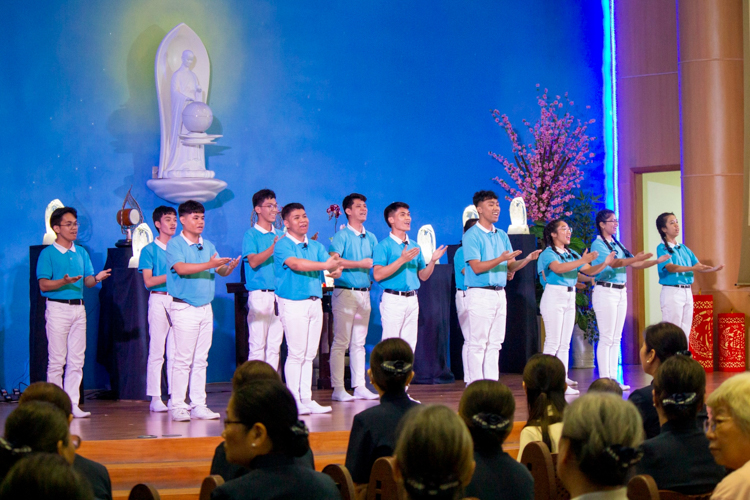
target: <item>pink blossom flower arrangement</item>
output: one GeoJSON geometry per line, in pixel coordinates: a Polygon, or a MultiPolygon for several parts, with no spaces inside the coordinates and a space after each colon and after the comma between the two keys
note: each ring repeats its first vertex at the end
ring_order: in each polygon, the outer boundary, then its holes
{"type": "Polygon", "coordinates": [[[334,219],[334,233],[338,231],[338,225],[337,223],[338,219],[341,215],[341,207],[337,204],[332,204],[327,208],[326,212],[329,216],[328,220],[334,219]]]}
{"type": "Polygon", "coordinates": [[[571,213],[565,211],[565,204],[574,197],[573,190],[580,187],[583,176],[582,166],[590,162],[595,155],[589,151],[589,143],[596,138],[585,135],[588,125],[594,123],[593,119],[585,121],[578,120],[567,110],[560,116],[565,105],[574,105],[565,92],[563,100],[559,95],[553,100],[548,97],[548,88],[536,100],[541,109],[540,119],[533,124],[523,120],[533,139],[528,145],[521,142],[508,117],[497,110],[491,111],[496,123],[505,129],[512,144],[513,163],[504,156],[489,151],[489,155],[502,164],[515,186],[498,177],[493,178],[507,193],[506,200],[521,196],[524,200],[530,221],[549,221],[571,213]]]}

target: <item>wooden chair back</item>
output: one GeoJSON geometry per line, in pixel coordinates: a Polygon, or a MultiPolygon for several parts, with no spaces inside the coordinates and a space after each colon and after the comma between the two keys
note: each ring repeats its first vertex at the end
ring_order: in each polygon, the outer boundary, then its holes
{"type": "Polygon", "coordinates": [[[628,483],[627,488],[627,496],[629,500],[660,500],[660,493],[654,480],[650,475],[643,474],[634,476],[628,483]]]}
{"type": "Polygon", "coordinates": [[[713,491],[708,493],[696,495],[688,495],[669,490],[659,490],[659,498],[662,500],[710,500],[713,493],[713,491]]]}
{"type": "Polygon", "coordinates": [[[325,474],[329,475],[336,484],[343,500],[355,500],[355,487],[351,476],[348,470],[344,465],[334,464],[329,464],[321,471],[325,474]]]}
{"type": "Polygon", "coordinates": [[[201,485],[199,496],[199,500],[210,500],[212,492],[218,487],[224,484],[224,479],[219,475],[211,475],[206,477],[203,481],[201,485]]]}
{"type": "Polygon", "coordinates": [[[570,500],[570,494],[556,475],[555,465],[556,465],[557,454],[551,454],[548,447],[543,441],[528,443],[524,448],[521,460],[521,463],[526,466],[534,479],[534,498],[537,500],[570,500]]]}
{"type": "Polygon", "coordinates": [[[398,500],[398,486],[395,479],[395,457],[381,457],[375,461],[372,469],[368,486],[366,500],[398,500]]]}
{"type": "Polygon", "coordinates": [[[150,485],[146,484],[136,484],[131,490],[128,497],[128,500],[160,500],[160,496],[156,488],[150,485]]]}

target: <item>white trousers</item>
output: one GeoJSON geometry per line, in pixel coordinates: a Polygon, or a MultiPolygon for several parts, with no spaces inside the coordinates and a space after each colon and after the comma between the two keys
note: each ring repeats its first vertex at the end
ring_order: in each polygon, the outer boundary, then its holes
{"type": "Polygon", "coordinates": [[[277,297],[280,318],[286,337],[288,349],[288,354],[285,365],[285,375],[287,387],[298,402],[312,400],[312,383],[313,363],[319,348],[323,322],[322,301],[309,299],[301,300],[290,300],[277,297]]]}
{"type": "Polygon", "coordinates": [[[83,369],[86,345],[86,313],[84,305],[71,305],[47,300],[46,305],[45,315],[48,344],[48,358],[47,381],[63,388],[70,398],[74,406],[79,404],[80,388],[83,377],[83,369]]]}
{"type": "Polygon", "coordinates": [[[693,315],[693,296],[691,288],[683,288],[668,286],[662,286],[660,297],[660,301],[662,316],[662,321],[673,323],[681,328],[684,332],[689,343],[690,332],[692,327],[693,315]]]}
{"type": "Polygon", "coordinates": [[[279,317],[275,315],[274,306],[275,296],[273,292],[264,292],[257,289],[248,293],[248,314],[247,319],[249,331],[249,360],[259,360],[267,363],[277,370],[279,366],[280,347],[283,339],[284,330],[279,317]]]}
{"type": "Polygon", "coordinates": [[[547,284],[540,303],[540,310],[543,318],[545,329],[545,340],[543,350],[544,354],[554,355],[560,359],[565,367],[566,377],[568,372],[570,346],[575,322],[575,292],[569,292],[565,286],[547,284]]]}
{"type": "Polygon", "coordinates": [[[165,348],[166,346],[167,368],[166,373],[168,390],[171,394],[171,383],[174,360],[174,336],[171,330],[169,314],[172,302],[172,297],[168,295],[151,293],[149,297],[148,313],[149,333],[149,348],[147,366],[147,396],[154,397],[161,397],[161,382],[162,368],[164,361],[165,348]]]}
{"type": "Polygon", "coordinates": [[[206,384],[207,360],[212,341],[213,327],[213,315],[212,308],[210,303],[200,307],[195,307],[188,304],[173,301],[170,312],[172,322],[175,348],[174,362],[172,372],[172,392],[171,396],[172,408],[179,408],[186,409],[201,406],[206,406],[206,384]],[[189,383],[190,407],[185,401],[189,383]]]}
{"type": "Polygon", "coordinates": [[[595,286],[592,297],[592,304],[596,317],[599,333],[599,339],[596,352],[600,378],[606,377],[617,380],[621,340],[627,311],[627,288],[618,289],[595,286]]]}
{"type": "Polygon", "coordinates": [[[505,290],[490,290],[478,288],[469,288],[466,292],[466,305],[468,313],[469,338],[467,355],[468,373],[467,383],[482,379],[499,380],[499,352],[505,337],[507,310],[505,290]]]}
{"type": "Polygon", "coordinates": [[[466,302],[465,291],[457,289],[456,292],[455,300],[459,325],[461,329],[464,340],[462,348],[462,362],[464,377],[464,382],[469,381],[468,372],[467,373],[468,367],[467,359],[469,336],[468,310],[466,307],[466,302]]]}
{"type": "Polygon", "coordinates": [[[334,337],[330,352],[330,364],[332,385],[334,389],[344,388],[345,356],[346,349],[349,348],[349,355],[352,387],[365,387],[365,346],[371,309],[369,291],[360,291],[341,289],[334,289],[332,299],[332,308],[334,319],[334,337]]]}
{"type": "Polygon", "coordinates": [[[401,338],[408,343],[414,352],[417,344],[419,307],[418,299],[416,295],[408,297],[396,295],[384,292],[381,299],[380,306],[382,329],[382,339],[392,338],[396,337],[401,338]]]}

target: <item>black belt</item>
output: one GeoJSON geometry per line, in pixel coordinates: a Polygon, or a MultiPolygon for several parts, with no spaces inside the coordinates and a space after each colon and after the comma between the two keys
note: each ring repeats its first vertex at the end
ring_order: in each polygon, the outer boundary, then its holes
{"type": "Polygon", "coordinates": [[[370,287],[364,288],[356,288],[341,286],[337,285],[333,287],[336,289],[342,289],[347,290],[358,291],[363,292],[370,291],[370,287]]]}
{"type": "Polygon", "coordinates": [[[275,290],[273,289],[259,289],[255,290],[251,290],[250,292],[260,291],[261,292],[275,292],[275,290]]]}
{"type": "Polygon", "coordinates": [[[398,291],[390,289],[384,289],[384,292],[387,293],[395,295],[407,297],[416,296],[417,294],[417,290],[407,291],[406,292],[402,291],[398,291]]]}
{"type": "Polygon", "coordinates": [[[482,286],[478,287],[468,287],[466,288],[473,289],[471,288],[479,289],[483,289],[497,291],[504,290],[505,286],[482,286]]]}
{"type": "Polygon", "coordinates": [[[61,299],[47,298],[47,301],[49,301],[68,304],[71,305],[84,305],[84,300],[82,299],[61,299]]]}
{"type": "Polygon", "coordinates": [[[686,289],[691,288],[691,285],[662,285],[664,286],[680,288],[686,289]]]}
{"type": "Polygon", "coordinates": [[[627,286],[624,284],[617,284],[609,282],[600,281],[596,281],[598,282],[595,282],[596,286],[600,286],[608,288],[619,289],[623,289],[627,286]]]}
{"type": "Polygon", "coordinates": [[[167,295],[168,295],[168,292],[152,290],[151,289],[150,294],[167,295]]]}
{"type": "Polygon", "coordinates": [[[188,304],[188,302],[182,299],[181,299],[174,297],[173,298],[173,302],[182,303],[188,304]]]}

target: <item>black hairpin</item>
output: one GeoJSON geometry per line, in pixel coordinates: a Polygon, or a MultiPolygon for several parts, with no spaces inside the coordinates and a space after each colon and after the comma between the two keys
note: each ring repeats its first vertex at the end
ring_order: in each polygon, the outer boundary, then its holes
{"type": "Polygon", "coordinates": [[[499,431],[505,431],[509,428],[511,424],[510,420],[493,413],[482,412],[472,416],[472,422],[484,430],[499,431]]]}
{"type": "Polygon", "coordinates": [[[670,395],[662,400],[662,405],[666,405],[685,406],[693,404],[697,398],[697,394],[693,392],[689,393],[678,393],[670,395]]]}
{"type": "Polygon", "coordinates": [[[604,451],[613,459],[614,459],[617,465],[623,468],[627,468],[635,464],[641,460],[643,453],[640,449],[636,449],[631,447],[627,447],[620,445],[610,445],[604,451]]]}
{"type": "Polygon", "coordinates": [[[17,448],[13,447],[13,445],[5,439],[0,437],[0,447],[8,452],[13,456],[25,455],[31,453],[32,449],[28,446],[24,446],[17,448]]]}
{"type": "Polygon", "coordinates": [[[420,492],[424,496],[436,496],[448,490],[454,489],[460,486],[460,481],[452,477],[444,482],[439,482],[435,480],[430,480],[430,481],[411,478],[406,479],[405,482],[411,488],[420,492]]]}
{"type": "Polygon", "coordinates": [[[304,422],[299,419],[295,424],[291,426],[291,430],[294,435],[300,437],[307,437],[309,434],[309,430],[304,422]]]}
{"type": "Polygon", "coordinates": [[[679,350],[681,351],[678,351],[674,354],[690,357],[692,357],[692,354],[690,350],[679,350]]]}
{"type": "Polygon", "coordinates": [[[412,364],[402,360],[389,360],[382,362],[381,367],[384,371],[396,375],[404,375],[410,372],[412,368],[412,364]]]}

